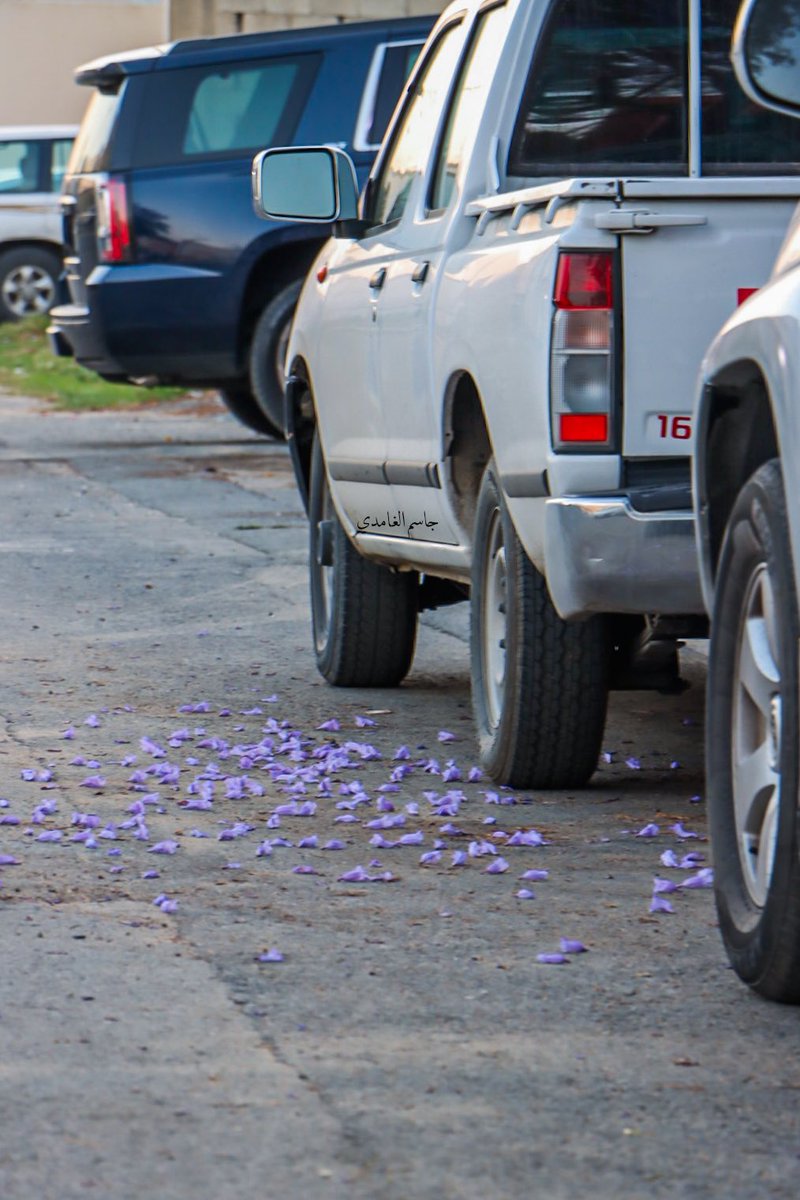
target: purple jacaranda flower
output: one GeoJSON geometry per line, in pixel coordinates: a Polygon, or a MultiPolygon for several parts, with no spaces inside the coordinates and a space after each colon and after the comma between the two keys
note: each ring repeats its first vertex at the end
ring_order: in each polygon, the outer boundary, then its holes
{"type": "Polygon", "coordinates": [[[0,854],[0,866],[5,866],[20,865],[20,860],[12,855],[6,854],[0,854]]]}
{"type": "Polygon", "coordinates": [[[35,769],[29,768],[25,768],[20,771],[20,778],[28,782],[36,780],[36,773],[35,769]]]}
{"type": "Polygon", "coordinates": [[[335,817],[333,823],[356,823],[359,819],[353,815],[348,813],[335,817]]]}
{"type": "Polygon", "coordinates": [[[273,813],[266,821],[266,827],[270,829],[280,828],[281,824],[281,818],[277,813],[273,813]]]}
{"type": "Polygon", "coordinates": [[[70,841],[83,843],[84,847],[88,849],[93,849],[97,848],[98,844],[92,830],[84,830],[73,835],[70,841]]]}
{"type": "Polygon", "coordinates": [[[670,764],[670,769],[679,769],[681,765],[679,761],[673,760],[670,764]]]}
{"type": "Polygon", "coordinates": [[[107,851],[107,856],[121,856],[122,850],[118,848],[112,848],[107,851]]]}
{"type": "Polygon", "coordinates": [[[425,773],[434,774],[441,774],[440,766],[437,760],[433,758],[420,761],[419,765],[425,773]]]}
{"type": "Polygon", "coordinates": [[[424,843],[425,837],[423,831],[420,830],[401,835],[398,842],[402,845],[419,845],[424,843]]]}
{"type": "Polygon", "coordinates": [[[548,844],[546,840],[538,831],[532,829],[525,831],[518,830],[508,839],[507,846],[523,846],[536,847],[548,844]]]}
{"type": "Polygon", "coordinates": [[[365,823],[365,827],[371,829],[390,829],[404,826],[406,823],[406,816],[400,812],[393,814],[386,814],[365,823]]]}
{"type": "Polygon", "coordinates": [[[87,761],[85,757],[79,755],[68,761],[70,763],[67,765],[83,766],[87,766],[87,761]]]}
{"type": "Polygon", "coordinates": [[[155,879],[160,877],[160,873],[156,870],[152,869],[142,873],[141,878],[144,879],[155,879]]]}
{"type": "Polygon", "coordinates": [[[18,826],[21,822],[21,818],[12,814],[7,814],[0,817],[0,825],[13,826],[18,826]]]}
{"type": "Polygon", "coordinates": [[[278,949],[274,947],[256,956],[256,961],[263,963],[279,963],[284,961],[284,956],[278,949]]]}
{"type": "Polygon", "coordinates": [[[414,816],[419,816],[419,804],[413,801],[405,804],[405,811],[407,815],[414,816]]]}
{"type": "Polygon", "coordinates": [[[560,938],[560,948],[562,953],[567,954],[578,954],[588,952],[587,948],[581,941],[564,937],[560,938]]]}
{"type": "Polygon", "coordinates": [[[674,912],[672,905],[664,896],[655,893],[652,897],[649,908],[649,913],[663,912],[670,913],[674,912]]]}
{"type": "Polygon", "coordinates": [[[159,907],[162,913],[174,913],[179,908],[179,902],[175,899],[165,898],[159,907]]]}
{"type": "Polygon", "coordinates": [[[410,759],[411,755],[409,748],[405,745],[400,745],[393,755],[393,760],[406,760],[410,759]]]}
{"type": "Polygon", "coordinates": [[[520,888],[515,894],[516,898],[523,899],[535,899],[535,894],[532,890],[525,888],[520,888]]]}
{"type": "Polygon", "coordinates": [[[35,840],[42,842],[59,842],[63,836],[61,831],[57,830],[47,830],[39,834],[35,840]]]}
{"type": "Polygon", "coordinates": [[[684,855],[681,859],[678,865],[680,869],[688,870],[693,869],[701,863],[705,861],[705,855],[695,850],[684,855]]]}
{"type": "Polygon", "coordinates": [[[257,847],[256,854],[257,857],[267,857],[272,855],[273,849],[270,840],[266,839],[257,847]]]}
{"type": "Polygon", "coordinates": [[[486,855],[497,855],[497,848],[489,842],[484,840],[475,840],[469,843],[468,852],[470,857],[480,857],[486,855]]]}
{"type": "Polygon", "coordinates": [[[355,722],[356,726],[361,728],[368,727],[372,727],[376,726],[376,722],[371,718],[365,716],[355,715],[355,722]]]}
{"type": "Polygon", "coordinates": [[[85,828],[96,828],[100,823],[100,818],[97,814],[83,813],[77,811],[73,811],[70,823],[85,828]]]}
{"type": "Polygon", "coordinates": [[[696,874],[683,880],[679,885],[682,889],[696,889],[709,888],[713,887],[714,879],[714,873],[712,868],[701,868],[696,874]]]}
{"type": "Polygon", "coordinates": [[[240,715],[262,715],[263,711],[261,708],[257,706],[249,709],[240,710],[240,715]]]}
{"type": "Polygon", "coordinates": [[[449,822],[440,827],[440,833],[450,836],[466,836],[465,832],[461,829],[453,824],[449,822]]]}
{"type": "Polygon", "coordinates": [[[452,760],[449,760],[442,773],[442,778],[444,782],[458,781],[462,778],[461,771],[452,760]]]}
{"type": "Polygon", "coordinates": [[[218,840],[224,841],[233,840],[245,836],[254,830],[254,827],[245,822],[236,822],[233,826],[223,829],[218,835],[218,840]]]}
{"type": "Polygon", "coordinates": [[[658,836],[660,832],[659,826],[654,823],[649,823],[642,827],[634,836],[645,838],[652,838],[658,836]]]}
{"type": "Polygon", "coordinates": [[[478,782],[483,778],[483,774],[480,768],[476,766],[472,766],[469,771],[467,778],[468,782],[473,783],[478,782]]]}
{"type": "Polygon", "coordinates": [[[166,752],[161,746],[147,736],[145,736],[140,739],[139,745],[142,750],[154,758],[166,758],[166,752]]]}
{"type": "Polygon", "coordinates": [[[80,782],[78,786],[96,789],[103,789],[106,785],[106,779],[102,776],[98,774],[89,776],[80,782]]]}
{"type": "Polygon", "coordinates": [[[450,866],[453,867],[468,866],[468,856],[465,850],[454,850],[452,856],[450,866]]]}
{"type": "Polygon", "coordinates": [[[174,855],[178,848],[178,843],[171,840],[166,840],[155,844],[149,848],[148,852],[157,854],[174,855]]]}
{"type": "Polygon", "coordinates": [[[496,874],[503,873],[509,869],[509,864],[503,857],[497,857],[491,861],[485,869],[485,873],[496,874]]]}
{"type": "Polygon", "coordinates": [[[373,858],[368,864],[371,869],[380,869],[383,865],[381,861],[377,858],[373,858]]]}
{"type": "Polygon", "coordinates": [[[420,865],[429,865],[438,863],[441,861],[442,855],[441,851],[436,850],[432,850],[422,854],[419,860],[420,865]]]}
{"type": "Polygon", "coordinates": [[[318,844],[318,837],[315,833],[299,840],[297,844],[297,848],[317,848],[318,844]]]}
{"type": "Polygon", "coordinates": [[[677,822],[670,827],[671,831],[681,840],[695,839],[699,837],[697,833],[686,830],[681,822],[677,822]]]}
{"type": "Polygon", "coordinates": [[[318,875],[319,873],[313,866],[305,864],[295,865],[291,870],[293,874],[306,875],[318,875]]]}
{"type": "Polygon", "coordinates": [[[370,875],[363,867],[359,865],[339,877],[339,882],[390,882],[394,881],[396,877],[389,871],[385,871],[378,875],[370,875]]]}
{"type": "Polygon", "coordinates": [[[395,805],[383,796],[380,796],[376,802],[375,807],[379,813],[395,812],[395,805]]]}
{"type": "Polygon", "coordinates": [[[338,732],[341,728],[340,722],[335,718],[330,718],[318,726],[318,729],[323,731],[338,732]]]}
{"type": "MultiPolygon", "coordinates": [[[[135,839],[143,841],[149,840],[149,830],[146,824],[140,819],[136,826],[133,835],[135,839]]],[[[127,823],[124,823],[122,827],[124,828],[127,823]]]]}
{"type": "Polygon", "coordinates": [[[701,803],[702,799],[701,795],[693,795],[690,799],[690,803],[695,804],[701,803]]]}
{"type": "Polygon", "coordinates": [[[437,740],[441,743],[448,743],[455,740],[455,735],[451,732],[444,730],[440,730],[437,736],[437,740]]]}
{"type": "Polygon", "coordinates": [[[674,881],[658,877],[654,877],[653,882],[653,894],[667,894],[672,893],[678,890],[678,884],[674,881]]]}
{"type": "Polygon", "coordinates": [[[101,724],[100,720],[96,714],[89,714],[85,719],[83,723],[88,726],[95,728],[99,727],[101,724]]]}
{"type": "Polygon", "coordinates": [[[196,838],[209,838],[210,834],[208,832],[195,828],[194,828],[189,831],[189,836],[196,838]]]}
{"type": "Polygon", "coordinates": [[[386,849],[394,849],[400,845],[400,840],[388,840],[380,833],[374,833],[369,840],[369,844],[375,848],[386,849]]]}
{"type": "Polygon", "coordinates": [[[531,881],[542,881],[547,879],[549,875],[549,871],[545,869],[529,869],[522,873],[519,878],[522,880],[531,881]]]}
{"type": "Polygon", "coordinates": [[[631,756],[625,760],[626,766],[633,770],[641,770],[641,763],[639,759],[635,757],[631,756]]]}
{"type": "Polygon", "coordinates": [[[291,848],[293,845],[292,841],[279,836],[271,839],[272,847],[287,847],[291,848]]]}
{"type": "Polygon", "coordinates": [[[661,853],[660,859],[661,865],[667,868],[678,868],[680,864],[675,853],[672,849],[668,849],[661,853]]]}
{"type": "Polygon", "coordinates": [[[550,965],[561,965],[569,963],[569,958],[562,953],[541,953],[536,955],[536,961],[541,964],[550,965]]]}
{"type": "Polygon", "coordinates": [[[182,804],[182,807],[189,811],[209,811],[213,809],[213,805],[211,800],[196,796],[182,804]]]}
{"type": "Polygon", "coordinates": [[[497,792],[489,791],[484,793],[485,803],[503,806],[513,806],[517,803],[516,799],[513,795],[503,794],[497,792]]]}
{"type": "Polygon", "coordinates": [[[601,757],[603,762],[610,765],[613,761],[615,751],[606,751],[608,750],[602,752],[601,757]]]}
{"type": "Polygon", "coordinates": [[[346,849],[345,843],[337,839],[330,839],[320,847],[325,851],[338,851],[346,849]]]}
{"type": "Polygon", "coordinates": [[[74,728],[70,726],[63,732],[61,736],[63,740],[74,740],[75,736],[76,736],[74,728]]]}
{"type": "Polygon", "coordinates": [[[227,870],[237,870],[241,869],[242,865],[240,862],[235,861],[231,861],[223,865],[222,869],[227,870]]]}
{"type": "Polygon", "coordinates": [[[104,839],[111,840],[116,840],[117,836],[117,828],[113,822],[109,822],[99,833],[98,836],[104,839]]]}

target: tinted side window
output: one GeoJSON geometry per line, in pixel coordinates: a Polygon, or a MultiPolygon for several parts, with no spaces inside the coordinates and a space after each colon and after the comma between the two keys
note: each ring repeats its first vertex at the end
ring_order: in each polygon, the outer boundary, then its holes
{"type": "Polygon", "coordinates": [[[800,121],[756,106],[746,95],[734,77],[729,58],[732,29],[738,9],[738,0],[702,0],[702,158],[704,174],[769,173],[798,169],[800,165],[800,121]]]}
{"type": "Polygon", "coordinates": [[[511,147],[509,170],[516,175],[606,174],[621,166],[658,173],[686,174],[688,169],[687,126],[687,37],[685,0],[556,0],[534,56],[511,147]]]}
{"type": "Polygon", "coordinates": [[[50,190],[56,192],[61,190],[64,176],[73,145],[72,139],[66,140],[57,140],[52,143],[50,190]]]}
{"type": "Polygon", "coordinates": [[[94,91],[87,108],[67,166],[67,171],[69,175],[99,172],[106,169],[117,116],[128,85],[124,82],[117,92],[106,92],[94,91]]]}
{"type": "Polygon", "coordinates": [[[356,148],[376,149],[381,143],[389,121],[407,80],[419,56],[423,43],[417,42],[389,44],[379,49],[380,59],[380,71],[371,112],[367,116],[359,142],[364,142],[356,148]]]}
{"type": "Polygon", "coordinates": [[[42,184],[43,150],[48,148],[48,144],[37,141],[19,141],[0,142],[0,193],[33,193],[45,190],[42,184]]]}
{"type": "Polygon", "coordinates": [[[371,198],[367,219],[375,226],[393,223],[400,219],[405,209],[414,180],[425,168],[430,156],[437,123],[457,61],[461,45],[460,25],[453,23],[445,29],[432,49],[414,86],[414,91],[408,95],[406,104],[379,172],[372,185],[371,198]]]}
{"type": "Polygon", "coordinates": [[[461,67],[445,132],[438,153],[429,206],[431,210],[443,210],[449,204],[467,144],[478,123],[485,104],[485,99],[505,36],[507,24],[507,10],[503,5],[485,11],[479,19],[468,53],[461,67]]]}
{"type": "Polygon", "coordinates": [[[259,62],[173,69],[154,72],[148,80],[137,125],[134,156],[136,166],[152,166],[223,156],[243,156],[275,143],[290,143],[315,75],[320,58],[319,54],[275,58],[259,62]]]}

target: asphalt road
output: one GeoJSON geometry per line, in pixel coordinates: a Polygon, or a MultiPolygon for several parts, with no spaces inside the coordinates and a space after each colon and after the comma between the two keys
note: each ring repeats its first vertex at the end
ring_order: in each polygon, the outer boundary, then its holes
{"type": "Polygon", "coordinates": [[[0,1197],[4,1200],[234,1200],[251,1195],[267,1200],[462,1200],[792,1197],[800,1190],[799,1012],[754,999],[726,967],[709,890],[691,887],[663,894],[673,912],[650,912],[654,877],[682,883],[698,871],[662,865],[663,853],[709,855],[702,802],[703,654],[686,651],[683,671],[693,686],[679,697],[630,692],[612,698],[604,760],[591,787],[576,794],[507,794],[474,777],[465,612],[455,609],[423,617],[414,670],[398,691],[333,691],[317,677],[310,651],[304,522],[283,448],[257,440],[213,404],[84,416],[54,415],[32,401],[0,396],[2,691],[0,745],[0,1197]],[[563,937],[587,946],[561,963],[539,963],[537,955],[559,953],[563,937]]]}

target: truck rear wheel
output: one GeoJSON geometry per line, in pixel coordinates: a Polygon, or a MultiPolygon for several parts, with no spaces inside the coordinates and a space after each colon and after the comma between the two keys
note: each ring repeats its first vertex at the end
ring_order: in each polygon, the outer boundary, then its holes
{"type": "Polygon", "coordinates": [[[61,260],[55,252],[41,246],[32,245],[14,248],[0,254],[0,320],[15,321],[30,316],[41,315],[49,311],[56,299],[57,283],[61,268],[61,260]]]}
{"type": "Polygon", "coordinates": [[[245,385],[231,385],[218,390],[221,399],[232,415],[249,428],[256,432],[282,441],[284,437],[282,428],[275,425],[264,413],[249,388],[245,385]]]}
{"type": "Polygon", "coordinates": [[[560,789],[585,785],[597,766],[605,722],[608,693],[609,642],[605,619],[598,615],[577,623],[561,620],[550,599],[545,579],[530,562],[517,536],[498,483],[493,460],[485,470],[478,501],[475,524],[471,600],[471,666],[473,702],[482,765],[497,782],[508,786],[560,789]]]}
{"type": "Polygon", "coordinates": [[[352,546],[334,510],[319,436],[315,433],[312,451],[309,506],[310,537],[309,560],[313,633],[318,670],[332,685],[347,687],[390,687],[399,684],[411,668],[416,639],[419,580],[417,573],[396,572],[367,560],[352,546]]]}

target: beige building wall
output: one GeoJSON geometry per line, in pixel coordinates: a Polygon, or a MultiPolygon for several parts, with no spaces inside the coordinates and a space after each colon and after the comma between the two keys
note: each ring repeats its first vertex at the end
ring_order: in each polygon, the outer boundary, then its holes
{"type": "Polygon", "coordinates": [[[67,123],[79,121],[89,97],[88,90],[74,84],[73,71],[76,66],[104,54],[156,44],[168,40],[167,0],[0,0],[0,125],[32,123],[67,123]]]}
{"type": "Polygon", "coordinates": [[[171,38],[214,35],[340,23],[353,20],[368,20],[439,13],[446,5],[446,0],[169,0],[169,23],[171,38]]]}

